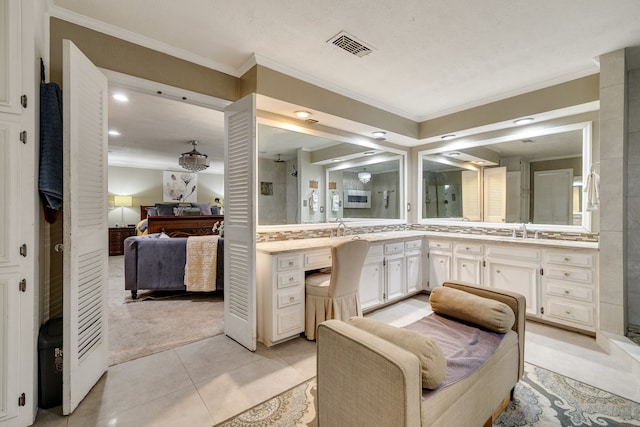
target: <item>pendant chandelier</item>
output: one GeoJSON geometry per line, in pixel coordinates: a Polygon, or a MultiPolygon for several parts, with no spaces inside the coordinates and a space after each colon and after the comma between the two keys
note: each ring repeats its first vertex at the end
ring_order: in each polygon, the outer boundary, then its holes
{"type": "Polygon", "coordinates": [[[192,140],[188,142],[193,145],[193,149],[188,152],[182,153],[179,158],[179,165],[185,169],[191,172],[196,173],[205,169],[209,167],[209,160],[207,155],[201,153],[196,150],[196,146],[199,142],[195,140],[192,140]]]}
{"type": "Polygon", "coordinates": [[[368,183],[370,181],[371,177],[371,173],[366,171],[367,170],[363,170],[363,171],[358,173],[358,179],[364,184],[368,183]]]}

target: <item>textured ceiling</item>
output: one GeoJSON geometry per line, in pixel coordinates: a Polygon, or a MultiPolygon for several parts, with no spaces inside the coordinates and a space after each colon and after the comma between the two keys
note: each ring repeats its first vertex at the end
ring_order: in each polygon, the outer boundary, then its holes
{"type": "MultiPolygon", "coordinates": [[[[598,72],[597,56],[625,47],[640,45],[640,0],[537,0],[528,2],[500,0],[406,0],[402,1],[326,0],[316,2],[295,0],[262,1],[189,0],[185,2],[149,0],[50,0],[53,15],[237,76],[257,63],[416,121],[421,121],[598,72]],[[326,42],[340,31],[345,31],[372,48],[372,52],[360,59],[326,42]]],[[[213,142],[222,140],[222,117],[192,106],[183,111],[184,104],[147,99],[145,109],[118,113],[116,106],[110,107],[110,124],[131,128],[131,133],[110,140],[111,158],[172,162],[188,147],[186,140],[203,139],[202,149],[215,161],[222,158],[221,149],[213,142]],[[143,151],[147,146],[155,147],[156,155],[143,151]]]]}

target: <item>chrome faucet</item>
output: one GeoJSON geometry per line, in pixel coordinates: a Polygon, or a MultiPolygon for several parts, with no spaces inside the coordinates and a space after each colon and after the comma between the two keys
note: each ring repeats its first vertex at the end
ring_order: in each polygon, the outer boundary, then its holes
{"type": "Polygon", "coordinates": [[[523,233],[523,239],[524,239],[528,238],[528,233],[527,228],[525,223],[522,223],[523,233]]]}
{"type": "Polygon", "coordinates": [[[346,234],[347,225],[342,221],[340,221],[336,229],[336,237],[344,237],[346,234]],[[342,234],[340,234],[340,230],[342,229],[342,234]]]}

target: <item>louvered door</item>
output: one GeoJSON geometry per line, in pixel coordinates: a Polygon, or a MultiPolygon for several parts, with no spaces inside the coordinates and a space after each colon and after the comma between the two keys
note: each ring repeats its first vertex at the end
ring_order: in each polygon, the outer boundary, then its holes
{"type": "Polygon", "coordinates": [[[71,41],[63,40],[64,161],[64,276],[63,309],[64,319],[63,348],[63,413],[70,414],[107,369],[108,346],[107,335],[107,254],[108,250],[107,198],[107,79],[82,53],[71,41]]]}
{"type": "Polygon", "coordinates": [[[251,94],[229,106],[225,111],[225,216],[224,220],[225,238],[224,280],[225,334],[252,351],[256,350],[256,280],[255,253],[256,213],[255,209],[256,191],[256,130],[255,95],[251,94]]]}

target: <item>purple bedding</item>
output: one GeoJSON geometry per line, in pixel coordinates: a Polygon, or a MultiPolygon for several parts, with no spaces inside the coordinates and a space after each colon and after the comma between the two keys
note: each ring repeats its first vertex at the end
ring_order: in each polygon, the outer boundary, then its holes
{"type": "Polygon", "coordinates": [[[490,332],[468,324],[439,315],[435,313],[431,314],[405,327],[407,329],[413,330],[428,336],[438,343],[447,358],[447,373],[441,385],[433,390],[423,389],[423,399],[431,395],[431,394],[467,377],[480,367],[491,357],[502,341],[504,334],[490,332]]]}

